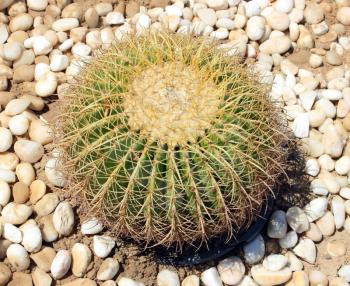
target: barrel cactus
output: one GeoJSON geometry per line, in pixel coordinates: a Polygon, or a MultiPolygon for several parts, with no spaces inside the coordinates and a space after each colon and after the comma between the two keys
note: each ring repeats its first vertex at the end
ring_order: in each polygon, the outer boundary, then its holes
{"type": "Polygon", "coordinates": [[[67,91],[60,103],[61,111],[55,127],[57,147],[61,150],[63,170],[69,180],[66,189],[85,206],[83,210],[102,218],[116,235],[155,245],[181,245],[198,241],[205,242],[219,235],[225,235],[229,238],[251,223],[259,213],[265,199],[281,173],[285,156],[283,145],[287,139],[278,108],[269,98],[267,88],[252,71],[238,60],[205,39],[178,35],[148,34],[116,44],[99,53],[87,63],[67,91]]]}

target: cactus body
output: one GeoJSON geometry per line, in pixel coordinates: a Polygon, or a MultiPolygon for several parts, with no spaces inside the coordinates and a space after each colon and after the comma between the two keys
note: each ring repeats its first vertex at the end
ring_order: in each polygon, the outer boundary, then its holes
{"type": "Polygon", "coordinates": [[[83,69],[62,100],[62,110],[56,127],[57,143],[63,154],[64,170],[70,179],[67,189],[85,200],[88,210],[104,218],[117,235],[125,236],[148,243],[165,245],[190,243],[196,240],[206,241],[214,236],[224,234],[230,237],[243,227],[247,226],[258,213],[263,202],[281,171],[284,155],[281,145],[285,140],[279,112],[268,96],[267,89],[250,70],[237,60],[202,40],[178,35],[150,34],[117,44],[92,59],[83,69]]]}

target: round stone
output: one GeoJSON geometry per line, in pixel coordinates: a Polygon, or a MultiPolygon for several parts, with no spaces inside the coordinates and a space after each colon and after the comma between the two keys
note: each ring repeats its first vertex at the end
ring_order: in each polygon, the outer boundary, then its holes
{"type": "Polygon", "coordinates": [[[228,285],[233,285],[237,284],[241,280],[244,275],[245,271],[245,267],[242,261],[239,257],[233,256],[220,261],[217,267],[218,271],[223,282],[228,285]]]}

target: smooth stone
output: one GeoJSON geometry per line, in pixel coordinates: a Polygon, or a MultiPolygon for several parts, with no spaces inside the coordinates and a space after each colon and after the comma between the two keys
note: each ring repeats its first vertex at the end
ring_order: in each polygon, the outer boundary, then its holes
{"type": "MultiPolygon", "coordinates": [[[[120,266],[118,260],[111,258],[106,258],[102,263],[98,271],[96,276],[98,280],[103,281],[113,279],[119,270],[120,266]]],[[[166,274],[162,271],[170,271],[168,270],[163,270],[158,274],[157,278],[157,282],[159,286],[180,286],[180,284],[179,279],[177,274],[171,271],[170,270],[171,274],[166,274]],[[163,272],[162,276],[159,274],[163,272]],[[158,277],[160,277],[159,279],[158,281],[158,277]],[[171,275],[174,274],[176,275],[171,275]]]]}
{"type": "Polygon", "coordinates": [[[273,272],[282,270],[287,264],[288,263],[288,259],[284,255],[278,254],[272,254],[268,256],[263,260],[263,267],[269,271],[273,271],[273,272]]]}
{"type": "Polygon", "coordinates": [[[46,185],[43,181],[39,180],[32,181],[29,187],[30,193],[29,199],[33,206],[35,204],[45,195],[46,191],[46,185]]]}
{"type": "Polygon", "coordinates": [[[0,169],[0,181],[4,181],[8,183],[14,183],[16,180],[15,173],[13,171],[1,168],[0,169]]]}
{"type": "Polygon", "coordinates": [[[350,282],[350,265],[343,265],[338,271],[338,275],[341,277],[345,278],[347,282],[350,282]]]}
{"type": "Polygon", "coordinates": [[[304,16],[307,23],[312,24],[316,24],[321,22],[324,18],[324,13],[322,8],[320,5],[311,2],[310,4],[309,2],[304,11],[304,16]]]}
{"type": "Polygon", "coordinates": [[[7,182],[0,180],[0,206],[1,206],[5,207],[3,206],[7,205],[10,200],[11,195],[11,191],[9,186],[7,182]]]}
{"type": "Polygon", "coordinates": [[[24,162],[35,163],[41,159],[44,153],[44,149],[43,149],[42,145],[36,142],[28,140],[18,140],[14,145],[14,149],[19,158],[24,162]]]}
{"type": "Polygon", "coordinates": [[[327,62],[328,63],[334,66],[338,66],[342,64],[343,62],[342,57],[338,54],[337,53],[332,51],[328,51],[326,54],[325,58],[327,62]]]}
{"type": "Polygon", "coordinates": [[[350,25],[350,7],[342,7],[337,11],[336,18],[341,24],[342,24],[346,26],[350,25]]]}
{"type": "Polygon", "coordinates": [[[52,213],[56,208],[59,203],[59,197],[54,193],[47,193],[49,194],[45,194],[34,206],[34,210],[38,216],[38,217],[45,216],[52,213]]]}
{"type": "Polygon", "coordinates": [[[118,286],[146,286],[143,283],[139,282],[137,282],[129,278],[123,277],[118,281],[118,286]]]}
{"type": "Polygon", "coordinates": [[[307,238],[303,238],[305,239],[301,239],[297,245],[293,250],[295,254],[307,262],[311,264],[314,264],[316,260],[317,254],[316,246],[312,240],[307,238]]]}
{"type": "Polygon", "coordinates": [[[319,197],[310,201],[304,208],[304,210],[308,218],[309,222],[312,222],[322,217],[326,213],[327,209],[328,202],[326,198],[319,197]]]}
{"type": "Polygon", "coordinates": [[[345,220],[346,216],[345,209],[344,200],[339,196],[334,196],[332,199],[331,203],[331,207],[334,218],[334,221],[336,229],[340,229],[343,227],[345,220]]]}
{"type": "Polygon", "coordinates": [[[96,218],[92,218],[85,221],[81,224],[81,230],[82,234],[87,235],[96,234],[102,231],[103,227],[102,223],[96,218]]]}
{"type": "Polygon", "coordinates": [[[346,252],[346,248],[345,244],[341,241],[333,240],[329,241],[328,240],[326,248],[328,253],[331,257],[340,257],[344,256],[346,252]]]}
{"type": "Polygon", "coordinates": [[[33,282],[35,286],[51,286],[52,280],[51,276],[45,272],[38,267],[33,270],[32,275],[33,282]]]}
{"type": "Polygon", "coordinates": [[[65,236],[69,235],[72,232],[74,224],[74,213],[72,208],[69,202],[64,201],[64,202],[59,203],[55,210],[53,214],[53,223],[56,230],[60,235],[65,236]]]}
{"type": "Polygon", "coordinates": [[[37,11],[41,11],[45,10],[48,5],[48,0],[27,0],[27,4],[30,9],[37,11]]]}
{"type": "Polygon", "coordinates": [[[0,168],[10,170],[14,170],[18,164],[19,163],[19,159],[18,158],[14,153],[8,152],[2,152],[4,153],[0,153],[0,168]]]}
{"type": "Polygon", "coordinates": [[[279,271],[271,271],[267,270],[264,266],[260,265],[256,265],[251,268],[251,273],[253,278],[259,285],[264,286],[270,286],[279,285],[284,283],[288,281],[292,276],[292,272],[290,268],[286,267],[279,271]]]}
{"type": "Polygon", "coordinates": [[[37,252],[41,249],[42,243],[42,237],[40,229],[36,222],[32,219],[30,219],[20,227],[21,232],[22,231],[23,235],[22,244],[27,251],[30,252],[37,252]]]}
{"type": "Polygon", "coordinates": [[[274,54],[282,54],[288,51],[291,45],[291,40],[286,36],[277,36],[279,37],[274,37],[264,42],[259,46],[259,50],[263,53],[271,55],[274,54]]]}
{"type": "Polygon", "coordinates": [[[205,286],[223,286],[220,276],[216,268],[217,267],[212,267],[202,272],[201,276],[201,280],[204,285],[205,286]]]}
{"type": "Polygon", "coordinates": [[[56,255],[52,262],[50,270],[51,270],[51,274],[55,280],[60,279],[64,277],[69,270],[71,265],[71,255],[69,251],[67,250],[59,250],[56,255]]]}
{"type": "Polygon", "coordinates": [[[181,286],[200,286],[200,280],[198,276],[194,275],[189,275],[191,276],[187,276],[181,283],[181,286]]]}
{"type": "Polygon", "coordinates": [[[265,19],[262,17],[258,16],[254,16],[250,18],[247,23],[246,30],[247,35],[249,38],[250,39],[254,41],[257,41],[261,39],[265,33],[265,19]]]}
{"type": "Polygon", "coordinates": [[[10,269],[8,267],[4,262],[0,262],[0,286],[4,286],[8,284],[7,283],[11,278],[12,274],[10,269]]]}
{"type": "Polygon", "coordinates": [[[51,58],[50,67],[51,71],[57,72],[59,71],[63,71],[68,67],[69,63],[69,58],[65,55],[60,55],[56,54],[58,55],[53,55],[51,58]]]}
{"type": "Polygon", "coordinates": [[[52,25],[52,29],[56,31],[57,32],[63,32],[68,31],[79,26],[79,20],[75,18],[63,18],[55,21],[52,25]]]}
{"type": "Polygon", "coordinates": [[[334,217],[330,211],[327,211],[325,215],[320,218],[320,219],[316,221],[316,224],[319,228],[321,232],[324,236],[330,236],[334,233],[335,229],[335,224],[334,217]]]}
{"type": "Polygon", "coordinates": [[[33,167],[30,163],[28,163],[24,162],[26,163],[21,163],[16,166],[16,175],[20,183],[21,182],[24,184],[29,185],[34,181],[35,177],[35,171],[33,167]]]}
{"type": "Polygon", "coordinates": [[[1,127],[0,128],[0,139],[1,137],[0,144],[0,152],[4,152],[8,150],[12,145],[13,139],[12,134],[7,128],[1,127]]]}
{"type": "MultiPolygon", "coordinates": [[[[87,270],[92,258],[92,254],[90,250],[85,244],[79,243],[75,243],[73,246],[71,251],[72,255],[72,270],[73,274],[77,277],[83,277],[87,270]]],[[[97,278],[100,280],[102,279],[97,278]]]]}
{"type": "Polygon", "coordinates": [[[294,120],[292,125],[292,129],[294,134],[297,138],[305,138],[309,136],[309,127],[310,123],[309,121],[309,117],[307,113],[299,113],[294,120]]]}
{"type": "Polygon", "coordinates": [[[316,68],[321,66],[323,64],[323,60],[322,56],[315,54],[311,54],[309,59],[309,63],[312,68],[316,68]]]}
{"type": "Polygon", "coordinates": [[[20,243],[22,240],[22,233],[20,229],[13,225],[8,223],[4,223],[2,232],[2,236],[6,239],[14,243],[20,243]]]}
{"type": "Polygon", "coordinates": [[[47,97],[52,95],[56,90],[58,84],[56,76],[56,74],[50,71],[44,75],[44,77],[38,80],[35,85],[35,91],[38,96],[43,97],[47,97]]]}
{"type": "Polygon", "coordinates": [[[313,286],[327,286],[328,284],[328,279],[326,275],[320,271],[316,270],[314,270],[309,273],[309,277],[310,285],[313,286]]]}
{"type": "Polygon", "coordinates": [[[242,261],[239,257],[235,256],[234,256],[227,258],[220,261],[217,266],[218,271],[220,275],[221,280],[227,285],[235,285],[242,280],[243,277],[245,272],[245,267],[242,261]]]}
{"type": "Polygon", "coordinates": [[[34,38],[33,39],[33,49],[34,53],[36,56],[45,55],[49,54],[51,52],[53,48],[52,44],[46,37],[42,36],[38,36],[34,38]]]}
{"type": "Polygon", "coordinates": [[[1,213],[3,221],[12,224],[16,225],[23,224],[29,218],[32,213],[32,208],[28,206],[23,204],[19,204],[12,202],[8,203],[3,209],[1,213]]]}
{"type": "Polygon", "coordinates": [[[287,30],[290,24],[290,21],[287,14],[276,10],[277,11],[272,11],[267,17],[267,22],[272,29],[275,30],[283,32],[283,31],[287,30]]]}
{"type": "Polygon", "coordinates": [[[350,170],[350,156],[345,156],[347,155],[343,156],[335,162],[335,171],[340,175],[346,175],[350,170]]]}
{"type": "Polygon", "coordinates": [[[17,271],[23,271],[29,268],[30,263],[30,259],[28,253],[22,245],[18,244],[11,244],[7,249],[6,254],[9,261],[13,268],[17,271]]]}
{"type": "Polygon", "coordinates": [[[258,262],[264,257],[265,253],[265,243],[263,237],[260,235],[256,235],[258,236],[251,241],[243,246],[244,255],[246,262],[250,264],[254,264],[258,262]]]}
{"type": "Polygon", "coordinates": [[[53,248],[44,246],[39,252],[31,254],[30,257],[40,269],[45,272],[49,272],[52,262],[56,255],[56,251],[53,248]]]}
{"type": "Polygon", "coordinates": [[[286,218],[289,226],[295,231],[298,233],[302,233],[308,230],[309,228],[309,223],[308,218],[306,214],[303,210],[298,207],[292,207],[290,208],[289,208],[286,214],[286,218]]]}
{"type": "MultiPolygon", "coordinates": [[[[97,286],[97,283],[93,280],[86,278],[80,278],[67,282],[63,284],[60,285],[64,286],[97,286]]],[[[143,285],[136,285],[139,286],[145,286],[143,285]]],[[[120,286],[120,283],[118,283],[119,285],[117,286],[120,286]]]]}
{"type": "Polygon", "coordinates": [[[349,284],[344,277],[332,277],[334,278],[330,278],[329,285],[330,286],[349,286],[349,284]]]}
{"type": "MultiPolygon", "coordinates": [[[[348,187],[342,187],[339,193],[339,195],[343,198],[347,200],[350,200],[350,188],[348,187]]],[[[1,191],[1,187],[0,189],[1,191]]],[[[1,201],[0,203],[1,205],[1,201]]]]}
{"type": "Polygon", "coordinates": [[[318,224],[312,223],[310,223],[310,228],[305,234],[305,236],[309,238],[315,242],[320,242],[322,240],[323,236],[321,231],[317,225],[318,224]]]}
{"type": "Polygon", "coordinates": [[[214,9],[204,8],[197,11],[197,14],[200,20],[202,20],[205,24],[210,26],[214,26],[217,20],[217,19],[214,9]]]}
{"type": "Polygon", "coordinates": [[[63,187],[66,181],[62,172],[58,170],[59,164],[59,162],[57,158],[52,158],[48,160],[45,166],[45,174],[49,182],[55,186],[59,187],[63,187]]]}
{"type": "Polygon", "coordinates": [[[99,236],[95,235],[93,238],[93,250],[96,256],[102,258],[104,258],[108,256],[115,245],[115,242],[111,237],[107,236],[99,236]]]}
{"type": "Polygon", "coordinates": [[[286,214],[284,211],[278,210],[271,215],[267,228],[267,233],[270,238],[282,238],[286,236],[287,230],[287,225],[286,214]]]}
{"type": "Polygon", "coordinates": [[[52,242],[56,240],[58,238],[58,234],[55,228],[54,227],[52,219],[52,215],[47,215],[49,216],[40,217],[39,220],[41,230],[44,241],[48,242],[52,242]]]}
{"type": "Polygon", "coordinates": [[[12,134],[17,136],[24,135],[27,131],[29,127],[29,121],[25,115],[24,114],[20,114],[13,117],[9,120],[9,128],[12,134]]]}
{"type": "Polygon", "coordinates": [[[293,252],[289,251],[284,255],[287,257],[288,261],[288,267],[293,271],[298,271],[302,270],[304,266],[303,265],[302,261],[298,258],[297,257],[293,252]]]}
{"type": "MultiPolygon", "coordinates": [[[[12,100],[6,105],[4,113],[9,116],[14,116],[19,114],[23,112],[29,107],[30,103],[28,100],[19,98],[21,99],[14,99],[12,100]]],[[[2,133],[1,135],[3,135],[2,133]]]]}
{"type": "Polygon", "coordinates": [[[314,177],[318,175],[320,171],[320,167],[317,160],[314,158],[309,158],[308,160],[307,158],[305,169],[307,170],[305,170],[307,174],[314,177]]]}
{"type": "Polygon", "coordinates": [[[18,182],[14,184],[12,188],[12,193],[14,202],[20,204],[24,204],[29,198],[29,189],[27,185],[22,183],[23,182],[18,182]]]}
{"type": "Polygon", "coordinates": [[[289,249],[287,248],[292,248],[297,244],[298,240],[298,236],[296,232],[294,231],[289,231],[284,237],[279,239],[279,244],[282,248],[289,249]]]}

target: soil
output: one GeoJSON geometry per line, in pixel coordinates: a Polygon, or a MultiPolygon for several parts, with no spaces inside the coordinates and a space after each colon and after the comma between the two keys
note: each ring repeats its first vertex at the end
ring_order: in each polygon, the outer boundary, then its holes
{"type": "MultiPolygon", "coordinates": [[[[124,276],[142,282],[147,286],[155,286],[156,277],[158,272],[164,268],[172,269],[172,266],[159,264],[155,259],[152,253],[148,253],[141,249],[135,244],[131,243],[127,243],[117,238],[117,243],[114,252],[113,257],[117,258],[122,267],[116,280],[124,276]]],[[[306,272],[313,270],[320,270],[328,276],[335,276],[340,266],[345,264],[350,263],[350,245],[349,234],[342,230],[331,237],[325,239],[317,245],[318,253],[318,257],[315,265],[311,265],[304,263],[306,272]],[[347,252],[345,256],[338,258],[332,258],[327,254],[326,245],[329,240],[336,240],[344,242],[347,247],[347,252]]],[[[73,234],[65,238],[61,238],[52,244],[46,244],[57,249],[71,249],[75,242],[82,242],[87,245],[92,249],[92,236],[82,236],[79,228],[77,226],[73,234]]],[[[184,267],[176,268],[181,280],[188,275],[193,274],[200,275],[201,271],[215,265],[215,260],[210,263],[198,266],[184,267]]],[[[288,58],[297,64],[301,67],[308,67],[307,61],[309,52],[300,50],[301,51],[294,51],[288,58]]],[[[95,256],[94,259],[90,264],[86,277],[91,278],[95,277],[99,267],[103,260],[95,256]]],[[[22,93],[31,94],[34,88],[26,83],[24,84],[18,84],[12,87],[12,91],[19,94],[22,93]]],[[[142,0],[136,2],[147,7],[168,5],[169,0],[142,0]]],[[[280,249],[276,240],[271,239],[266,241],[267,253],[279,253],[280,249]]],[[[105,0],[76,0],[73,2],[82,3],[85,10],[98,2],[109,2],[105,0]]],[[[334,12],[335,4],[332,2],[328,2],[334,9],[326,14],[327,22],[331,25],[334,21],[334,12]]],[[[61,285],[70,280],[77,279],[70,272],[64,279],[53,283],[56,283],[52,285],[61,285]]],[[[76,226],[80,225],[80,214],[83,213],[76,202],[72,201],[75,206],[77,215],[76,220],[76,226]]],[[[38,176],[50,186],[50,184],[46,181],[46,177],[43,173],[44,159],[43,161],[38,176]]],[[[53,116],[51,110],[42,116],[50,122],[53,116]]],[[[325,74],[331,67],[327,64],[319,69],[325,74]]],[[[350,62],[350,51],[344,57],[344,61],[350,62]]],[[[242,256],[241,250],[236,250],[232,255],[242,256]]],[[[107,230],[104,234],[113,236],[107,230]]],[[[108,0],[113,3],[118,2],[113,0],[108,0]]],[[[346,35],[350,35],[349,29],[346,35]]],[[[63,194],[66,198],[68,194],[63,194]]]]}

